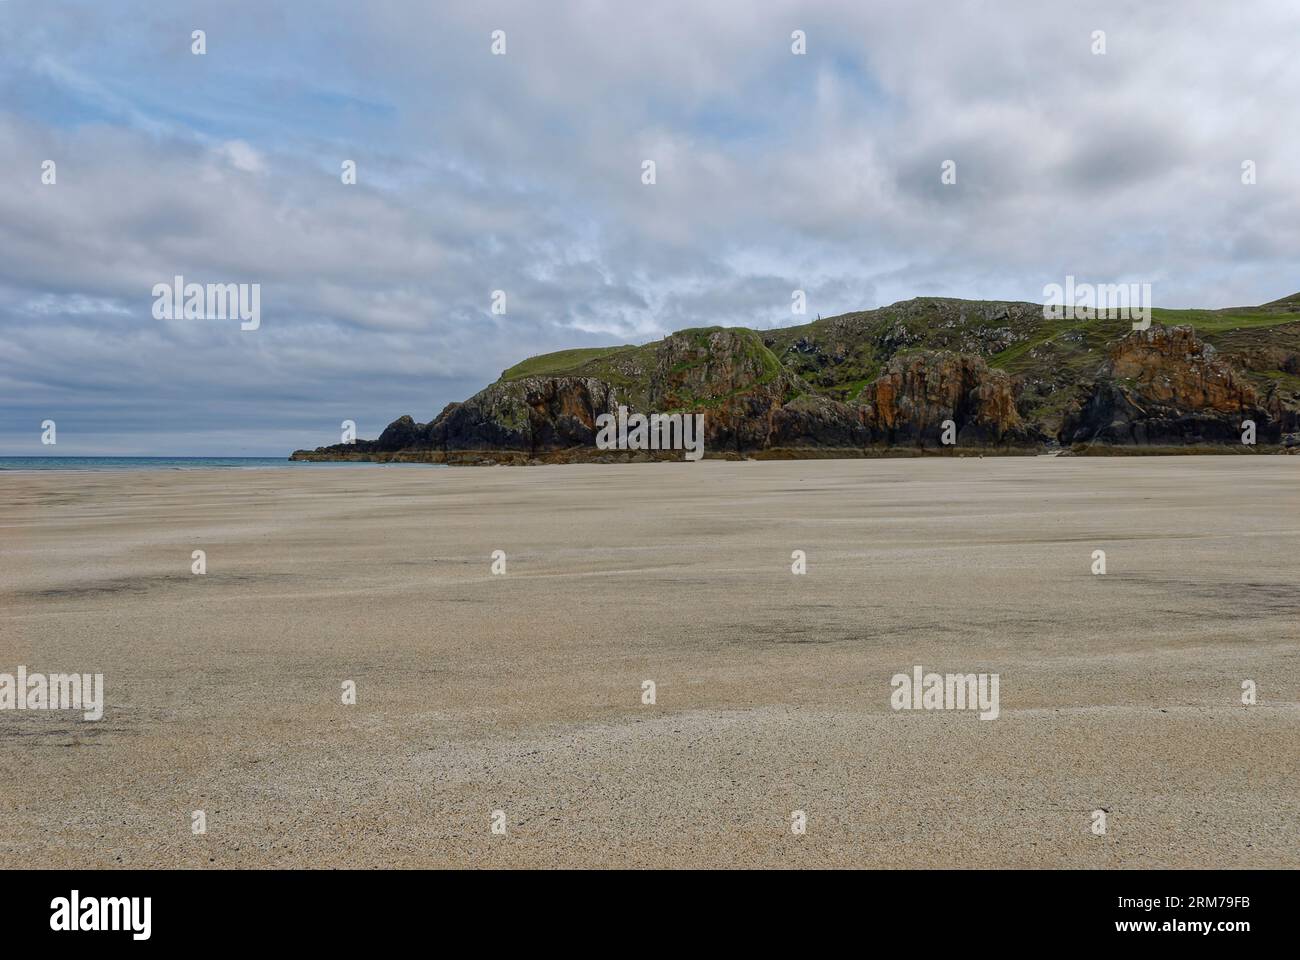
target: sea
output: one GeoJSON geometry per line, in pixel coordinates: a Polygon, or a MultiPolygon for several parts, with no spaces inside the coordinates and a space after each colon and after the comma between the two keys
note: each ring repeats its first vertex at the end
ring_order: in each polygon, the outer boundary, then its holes
{"type": "Polygon", "coordinates": [[[415,463],[376,463],[364,461],[331,462],[291,461],[284,457],[99,457],[77,456],[0,456],[0,471],[63,470],[79,471],[92,470],[169,470],[278,468],[300,470],[311,470],[347,467],[366,467],[400,469],[426,468],[430,467],[445,468],[443,464],[415,463]]]}

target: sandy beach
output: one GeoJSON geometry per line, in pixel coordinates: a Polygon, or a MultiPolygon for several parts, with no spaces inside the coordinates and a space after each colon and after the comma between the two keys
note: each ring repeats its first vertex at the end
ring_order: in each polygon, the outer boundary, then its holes
{"type": "Polygon", "coordinates": [[[735,866],[780,867],[1300,867],[1300,458],[1273,456],[721,462],[476,468],[367,467],[0,474],[0,669],[104,673],[104,719],[60,711],[0,711],[0,863],[7,867],[735,866]],[[890,709],[891,677],[914,669],[1000,675],[1000,715],[890,709]],[[1242,705],[1242,681],[1257,684],[1258,704],[1242,705]],[[794,550],[806,551],[807,575],[791,574],[794,550]],[[192,551],[206,551],[207,574],[192,574],[192,551]],[[1092,574],[1094,550],[1106,551],[1106,574],[1092,574]],[[341,703],[343,682],[356,683],[356,705],[341,703]],[[1105,835],[1090,830],[1097,809],[1107,812],[1105,835]],[[193,811],[204,811],[207,833],[192,833],[193,811]],[[491,572],[495,550],[505,551],[505,574],[491,572]],[[806,833],[791,832],[794,811],[806,814],[806,833]],[[655,682],[655,704],[642,703],[644,680],[655,682]]]}

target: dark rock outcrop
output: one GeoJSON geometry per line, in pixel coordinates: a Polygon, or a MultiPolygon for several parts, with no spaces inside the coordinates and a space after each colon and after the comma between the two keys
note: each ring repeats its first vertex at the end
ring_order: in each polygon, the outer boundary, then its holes
{"type": "Polygon", "coordinates": [[[617,408],[611,385],[595,379],[572,377],[531,377],[491,385],[463,403],[449,405],[425,430],[422,448],[440,451],[515,451],[537,453],[568,447],[594,444],[596,417],[617,408]]]}

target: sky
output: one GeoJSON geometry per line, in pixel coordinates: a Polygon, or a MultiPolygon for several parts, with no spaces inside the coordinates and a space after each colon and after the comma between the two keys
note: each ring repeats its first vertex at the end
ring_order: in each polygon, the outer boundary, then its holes
{"type": "Polygon", "coordinates": [[[0,0],[0,455],[278,455],[339,441],[343,419],[368,438],[404,412],[426,422],[527,356],[570,347],[640,343],[692,325],[775,327],[926,295],[1039,301],[1052,282],[1150,283],[1156,307],[1219,307],[1263,303],[1300,290],[1299,7],[1293,0],[1065,3],[1038,0],[577,2],[445,2],[0,0]],[[185,282],[259,285],[260,327],[244,331],[238,319],[157,317],[154,286],[185,282]],[[807,316],[792,313],[792,290],[806,291],[807,316]],[[41,444],[44,420],[56,421],[57,445],[41,444]]]}

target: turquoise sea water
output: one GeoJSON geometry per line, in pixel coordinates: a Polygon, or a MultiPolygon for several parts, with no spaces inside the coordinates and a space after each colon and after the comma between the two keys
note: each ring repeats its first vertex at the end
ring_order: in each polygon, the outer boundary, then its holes
{"type": "Polygon", "coordinates": [[[443,467],[439,464],[411,463],[323,462],[292,461],[282,457],[105,457],[45,456],[41,457],[0,457],[0,471],[32,470],[181,470],[222,468],[233,469],[264,468],[270,467],[303,470],[349,467],[403,468],[443,467]]]}

